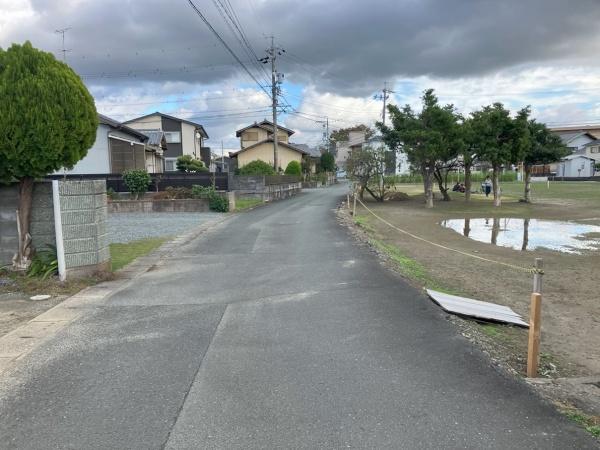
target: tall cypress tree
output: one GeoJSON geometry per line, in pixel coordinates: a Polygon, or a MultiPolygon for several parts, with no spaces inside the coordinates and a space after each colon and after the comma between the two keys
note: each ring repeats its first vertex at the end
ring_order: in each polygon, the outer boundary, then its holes
{"type": "Polygon", "coordinates": [[[6,50],[0,49],[0,181],[19,181],[19,204],[18,217],[21,232],[18,252],[14,261],[17,268],[27,268],[33,252],[30,234],[30,219],[34,179],[43,177],[64,167],[71,168],[86,155],[95,140],[98,121],[94,100],[77,74],[65,64],[56,60],[52,54],[36,49],[27,41],[24,45],[14,44],[6,50]]]}

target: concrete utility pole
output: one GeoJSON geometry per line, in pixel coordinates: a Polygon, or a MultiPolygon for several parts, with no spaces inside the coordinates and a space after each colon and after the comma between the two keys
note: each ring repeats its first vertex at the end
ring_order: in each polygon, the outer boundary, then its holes
{"type": "Polygon", "coordinates": [[[271,92],[272,100],[272,119],[274,127],[273,132],[274,154],[274,168],[277,173],[278,171],[278,137],[277,114],[279,87],[283,74],[278,73],[276,69],[276,63],[277,55],[281,55],[285,50],[275,46],[274,36],[270,36],[271,40],[271,44],[270,48],[266,50],[268,56],[259,60],[264,63],[271,62],[272,88],[271,92]]]}
{"type": "Polygon", "coordinates": [[[381,95],[375,95],[373,98],[377,100],[383,100],[382,122],[382,123],[385,127],[387,99],[388,100],[389,99],[389,95],[390,93],[394,93],[395,92],[387,88],[387,82],[384,82],[384,87],[381,95]]]}

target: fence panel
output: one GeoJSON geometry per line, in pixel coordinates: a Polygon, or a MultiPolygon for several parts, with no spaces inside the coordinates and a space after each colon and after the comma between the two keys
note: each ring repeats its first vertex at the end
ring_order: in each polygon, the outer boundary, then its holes
{"type": "MultiPolygon", "coordinates": [[[[228,190],[228,173],[189,173],[168,172],[160,174],[151,174],[151,182],[148,191],[163,191],[168,187],[185,187],[190,188],[194,185],[206,186],[210,186],[214,183],[217,190],[228,190]]],[[[107,189],[111,189],[117,192],[129,192],[122,178],[122,174],[68,174],[66,175],[52,175],[45,177],[48,179],[60,179],[79,180],[102,179],[106,180],[107,189]]]]}

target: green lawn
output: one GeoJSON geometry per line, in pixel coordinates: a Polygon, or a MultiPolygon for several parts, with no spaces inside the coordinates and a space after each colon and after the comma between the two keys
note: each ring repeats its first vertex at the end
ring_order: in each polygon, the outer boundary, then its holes
{"type": "Polygon", "coordinates": [[[111,264],[111,271],[117,271],[137,258],[148,254],[157,248],[170,238],[167,237],[163,237],[159,238],[149,238],[127,243],[118,243],[110,244],[111,264]]]}
{"type": "Polygon", "coordinates": [[[264,202],[260,199],[252,198],[239,198],[241,199],[236,199],[236,211],[240,211],[248,209],[263,203],[264,202]]]}
{"type": "MultiPolygon", "coordinates": [[[[532,201],[541,203],[546,202],[552,203],[573,202],[589,205],[597,204],[600,207],[600,182],[591,181],[573,182],[551,182],[548,188],[547,182],[536,182],[532,183],[531,193],[532,201]]],[[[514,202],[523,197],[524,185],[522,182],[502,182],[500,186],[502,190],[502,197],[507,203],[514,202]]],[[[423,188],[422,184],[410,184],[396,184],[394,189],[412,195],[423,195],[423,188]]],[[[472,194],[472,200],[479,209],[482,206],[480,202],[492,202],[492,194],[487,198],[482,194],[472,194]]],[[[459,201],[464,198],[464,194],[452,192],[450,194],[453,199],[459,201]]],[[[439,193],[436,185],[433,190],[439,200],[439,193]]],[[[460,209],[470,209],[463,202],[460,209]]],[[[473,185],[474,190],[479,187],[479,182],[473,185]]],[[[449,206],[451,210],[453,206],[449,206]]]]}

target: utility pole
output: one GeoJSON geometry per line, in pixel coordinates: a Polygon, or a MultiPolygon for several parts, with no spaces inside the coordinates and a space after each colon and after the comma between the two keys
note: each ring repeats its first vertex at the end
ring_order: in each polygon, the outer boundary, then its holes
{"type": "Polygon", "coordinates": [[[383,100],[382,122],[382,123],[385,127],[386,112],[386,108],[387,100],[388,100],[390,96],[389,95],[390,93],[394,93],[395,92],[387,88],[387,82],[384,82],[384,87],[381,95],[375,95],[373,98],[377,100],[383,100]]]}
{"type": "Polygon", "coordinates": [[[270,36],[271,40],[271,44],[270,48],[266,50],[267,56],[259,60],[264,64],[271,62],[271,74],[272,88],[271,92],[272,100],[272,118],[274,129],[273,129],[274,159],[274,168],[277,173],[279,169],[278,162],[278,137],[277,114],[279,87],[283,74],[277,72],[276,67],[276,63],[277,55],[281,55],[286,50],[275,46],[274,36],[270,36]]]}
{"type": "Polygon", "coordinates": [[[68,28],[59,29],[55,30],[55,33],[63,35],[62,36],[62,47],[61,51],[63,55],[63,62],[66,63],[66,53],[71,51],[70,49],[66,49],[65,46],[65,34],[69,29],[70,31],[71,27],[66,27],[68,28]]]}

